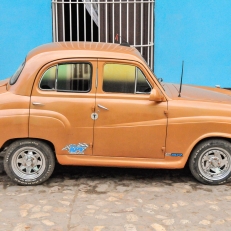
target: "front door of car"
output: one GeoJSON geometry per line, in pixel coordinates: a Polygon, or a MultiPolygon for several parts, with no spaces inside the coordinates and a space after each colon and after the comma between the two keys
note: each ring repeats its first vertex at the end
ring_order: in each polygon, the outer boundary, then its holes
{"type": "Polygon", "coordinates": [[[150,92],[152,87],[149,80],[145,76],[146,71],[142,71],[142,67],[127,63],[120,63],[103,61],[99,61],[98,64],[99,71],[98,82],[98,86],[96,96],[96,116],[94,128],[94,140],[93,155],[98,156],[124,157],[143,158],[164,158],[164,154],[163,151],[165,146],[167,119],[165,115],[165,110],[167,110],[167,102],[158,102],[150,101],[149,98],[150,92]]]}
{"type": "Polygon", "coordinates": [[[95,101],[95,79],[97,67],[97,60],[82,59],[78,60],[68,60],[54,62],[43,68],[40,72],[34,84],[31,101],[29,128],[29,136],[35,138],[39,138],[53,142],[56,154],[88,155],[92,155],[93,133],[93,127],[94,121],[91,117],[91,115],[94,111],[95,101]]]}

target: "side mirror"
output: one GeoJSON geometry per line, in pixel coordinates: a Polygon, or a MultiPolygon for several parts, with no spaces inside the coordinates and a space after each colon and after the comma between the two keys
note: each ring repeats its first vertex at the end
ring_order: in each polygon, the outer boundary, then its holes
{"type": "Polygon", "coordinates": [[[161,91],[157,88],[153,88],[150,94],[149,100],[152,101],[161,102],[166,101],[166,100],[164,96],[161,91]]]}

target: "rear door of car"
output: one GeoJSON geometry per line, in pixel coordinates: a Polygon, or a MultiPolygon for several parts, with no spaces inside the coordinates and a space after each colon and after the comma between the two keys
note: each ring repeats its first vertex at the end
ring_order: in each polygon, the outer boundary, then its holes
{"type": "Polygon", "coordinates": [[[55,61],[42,68],[37,77],[34,85],[31,98],[30,111],[29,134],[30,137],[39,138],[52,142],[55,146],[55,150],[58,155],[62,154],[81,155],[92,155],[93,135],[93,129],[94,121],[91,117],[91,115],[94,111],[95,103],[95,79],[97,68],[97,59],[83,59],[71,59],[55,61]]]}

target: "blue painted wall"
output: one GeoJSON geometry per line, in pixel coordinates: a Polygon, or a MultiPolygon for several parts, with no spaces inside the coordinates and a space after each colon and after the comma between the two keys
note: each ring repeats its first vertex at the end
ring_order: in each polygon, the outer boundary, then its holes
{"type": "MultiPolygon", "coordinates": [[[[155,72],[158,77],[162,77],[167,82],[179,82],[181,71],[181,61],[185,61],[184,77],[183,82],[188,84],[207,85],[212,86],[219,84],[223,87],[231,87],[231,0],[156,0],[155,17],[156,15],[155,40],[155,72]]],[[[3,79],[13,74],[28,52],[33,48],[39,45],[52,41],[52,31],[51,0],[2,0],[0,6],[0,79],[3,79]]]]}
{"type": "Polygon", "coordinates": [[[155,72],[158,77],[162,77],[165,82],[180,82],[181,66],[182,59],[185,63],[183,83],[212,86],[219,84],[223,87],[231,87],[231,0],[156,0],[155,14],[156,18],[155,39],[155,72]]]}
{"type": "Polygon", "coordinates": [[[33,48],[37,46],[45,43],[52,42],[52,28],[51,5],[51,1],[49,0],[1,0],[0,7],[0,79],[4,79],[10,76],[15,72],[17,68],[24,59],[28,52],[33,48]]]}

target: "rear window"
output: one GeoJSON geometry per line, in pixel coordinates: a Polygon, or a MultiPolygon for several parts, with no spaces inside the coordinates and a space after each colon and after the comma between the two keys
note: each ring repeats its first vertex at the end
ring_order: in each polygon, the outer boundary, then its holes
{"type": "Polygon", "coordinates": [[[10,79],[10,85],[11,85],[15,84],[19,77],[25,65],[25,60],[19,67],[10,79]]]}

